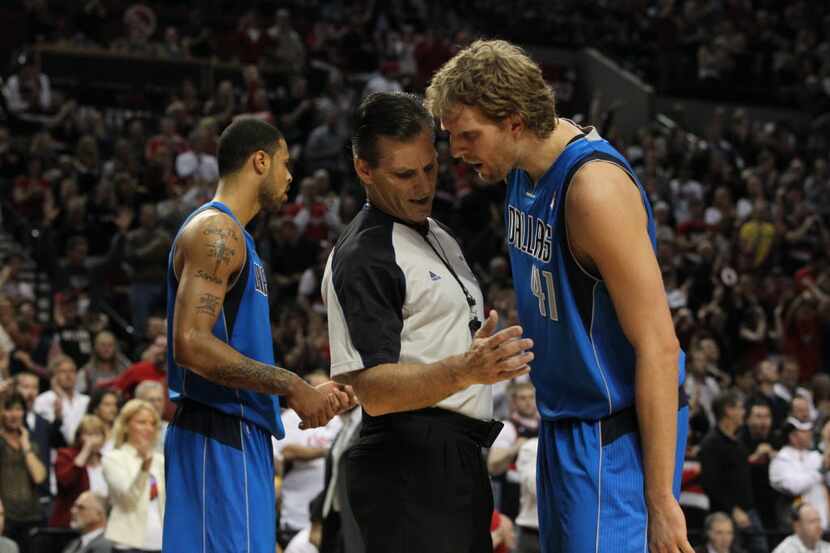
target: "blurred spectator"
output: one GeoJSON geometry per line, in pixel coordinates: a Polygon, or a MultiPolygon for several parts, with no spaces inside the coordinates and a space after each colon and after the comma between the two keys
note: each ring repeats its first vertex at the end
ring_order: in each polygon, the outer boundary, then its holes
{"type": "Polygon", "coordinates": [[[516,544],[515,533],[513,523],[507,516],[494,510],[491,521],[491,536],[494,553],[507,553],[513,550],[516,544]]]}
{"type": "MultiPolygon", "coordinates": [[[[137,385],[135,389],[135,398],[145,401],[154,407],[160,418],[163,417],[166,403],[165,387],[160,382],[151,380],[145,380],[137,385]]],[[[155,445],[156,452],[163,454],[166,433],[168,428],[168,423],[162,418],[160,423],[157,441],[155,445]]]]}
{"type": "Polygon", "coordinates": [[[81,533],[80,537],[70,543],[64,548],[63,553],[112,553],[112,543],[104,535],[107,524],[107,513],[105,501],[90,491],[85,491],[77,498],[71,509],[71,527],[81,533]]]}
{"type": "MultiPolygon", "coordinates": [[[[282,410],[281,418],[287,435],[281,440],[273,440],[275,463],[283,465],[284,472],[278,541],[284,548],[297,533],[311,525],[308,503],[324,490],[325,478],[325,458],[342,424],[340,417],[335,417],[324,427],[305,430],[299,428],[300,418],[292,409],[282,410]]],[[[309,383],[316,386],[328,380],[326,374],[318,371],[305,376],[309,383]]]]}
{"type": "Polygon", "coordinates": [[[764,528],[771,529],[778,528],[780,523],[777,508],[780,503],[780,495],[770,486],[769,473],[770,461],[775,458],[780,447],[780,438],[772,427],[772,413],[768,403],[761,400],[753,400],[747,403],[748,414],[745,425],[741,427],[738,433],[738,439],[749,453],[750,475],[755,503],[764,528]]]}
{"type": "Polygon", "coordinates": [[[29,549],[28,542],[29,530],[45,524],[44,514],[40,504],[38,486],[48,478],[48,469],[39,460],[36,447],[29,441],[29,433],[24,424],[25,402],[19,394],[13,394],[3,400],[2,418],[0,429],[0,500],[6,509],[6,535],[18,544],[22,553],[28,553],[29,549]]]}
{"type": "Polygon", "coordinates": [[[487,464],[488,470],[498,484],[500,499],[496,506],[500,512],[511,518],[515,518],[519,512],[521,482],[516,463],[520,449],[529,439],[538,437],[540,420],[535,400],[535,391],[531,382],[512,382],[509,391],[511,408],[508,419],[503,421],[504,426],[489,450],[487,456],[487,464]]]}
{"type": "Polygon", "coordinates": [[[76,392],[77,369],[74,361],[66,355],[57,355],[50,361],[49,368],[51,377],[51,389],[37,396],[33,406],[34,411],[50,422],[55,423],[61,421],[61,431],[66,443],[74,443],[76,430],[87,410],[90,396],[76,392]]]}
{"type": "Polygon", "coordinates": [[[808,502],[804,502],[792,509],[792,522],[794,533],[786,538],[774,549],[773,553],[798,553],[805,552],[826,553],[830,552],[830,544],[822,539],[821,517],[815,507],[808,502]]]}
{"type": "Polygon", "coordinates": [[[164,457],[154,449],[157,438],[160,420],[156,410],[148,403],[134,398],[125,404],[115,424],[115,448],[103,456],[103,471],[110,493],[112,509],[105,535],[117,549],[135,549],[148,552],[161,550],[162,540],[162,528],[165,499],[164,472],[164,457]]]}
{"type": "Polygon", "coordinates": [[[797,359],[790,357],[785,357],[781,363],[780,378],[778,383],[774,387],[775,393],[785,401],[789,403],[793,402],[795,398],[802,398],[806,403],[805,407],[808,411],[807,416],[809,420],[813,420],[816,415],[815,408],[813,404],[811,392],[806,388],[799,385],[801,374],[800,368],[797,359]]]}
{"type": "Polygon", "coordinates": [[[745,410],[739,396],[734,391],[724,391],[716,397],[712,406],[717,424],[704,439],[700,446],[701,477],[704,490],[710,501],[711,510],[730,513],[742,539],[742,543],[750,553],[762,553],[769,552],[763,526],[755,509],[748,452],[737,438],[737,433],[744,421],[745,410]]]}
{"type": "Polygon", "coordinates": [[[190,149],[179,154],[176,158],[176,172],[180,179],[190,179],[215,185],[219,178],[218,164],[215,155],[211,154],[212,138],[208,128],[204,126],[199,126],[190,134],[190,149]]]}
{"type": "Polygon", "coordinates": [[[120,395],[117,390],[109,389],[97,389],[92,391],[90,401],[87,410],[88,414],[94,415],[98,417],[104,425],[105,435],[105,443],[102,449],[104,453],[112,449],[114,442],[113,430],[115,421],[119,411],[120,395]]]}
{"type": "Polygon", "coordinates": [[[300,183],[300,190],[295,202],[287,205],[282,209],[285,214],[292,217],[300,233],[310,240],[318,243],[328,238],[329,221],[336,227],[339,222],[331,219],[336,217],[336,213],[330,213],[328,205],[323,201],[317,181],[312,177],[304,177],[300,183]]]}
{"type": "Polygon", "coordinates": [[[403,91],[401,84],[393,78],[397,66],[391,62],[383,62],[380,66],[377,71],[370,75],[363,93],[364,98],[374,93],[387,92],[399,92],[403,91]]]}
{"type": "Polygon", "coordinates": [[[50,186],[43,176],[43,159],[32,155],[27,162],[27,170],[25,174],[20,174],[15,178],[11,196],[12,204],[19,215],[33,221],[40,221],[43,215],[43,204],[46,197],[50,192],[50,186]]]}
{"type": "Polygon", "coordinates": [[[828,498],[826,473],[830,467],[830,452],[823,454],[813,449],[813,424],[789,417],[782,432],[786,438],[785,444],[770,463],[769,476],[771,486],[791,500],[798,497],[814,506],[819,515],[822,529],[827,529],[830,518],[828,511],[828,498]]]}
{"type": "Polygon", "coordinates": [[[0,271],[0,294],[13,301],[18,302],[24,300],[34,300],[34,291],[31,284],[22,282],[20,275],[24,261],[23,255],[12,253],[5,257],[3,261],[3,267],[0,271]]]}
{"type": "Polygon", "coordinates": [[[80,300],[77,294],[72,293],[65,295],[61,294],[56,297],[55,302],[53,331],[55,335],[54,341],[59,351],[68,356],[75,362],[76,366],[84,366],[92,353],[92,335],[83,323],[79,304],[80,300]]]}
{"type": "Polygon", "coordinates": [[[777,363],[770,359],[764,359],[757,364],[755,371],[755,376],[757,383],[755,398],[761,399],[769,404],[772,412],[773,420],[773,428],[781,428],[788,415],[789,407],[788,403],[775,392],[775,387],[779,380],[777,363]]]}
{"type": "Polygon", "coordinates": [[[103,422],[94,415],[87,415],[81,420],[71,447],[58,449],[54,467],[58,491],[54,501],[52,514],[49,521],[49,526],[69,528],[71,520],[71,511],[80,494],[89,490],[99,497],[105,498],[109,495],[101,464],[102,448],[106,439],[106,429],[103,422]]]}
{"type": "Polygon", "coordinates": [[[275,12],[274,24],[266,30],[266,37],[271,44],[265,51],[265,67],[272,71],[294,74],[301,73],[305,65],[305,47],[299,35],[291,25],[291,15],[287,9],[281,8],[275,12]]]}
{"type": "Polygon", "coordinates": [[[32,113],[44,113],[50,110],[52,102],[50,80],[48,76],[41,72],[40,62],[36,53],[32,50],[24,49],[14,58],[15,73],[9,77],[3,90],[9,110],[17,114],[32,113]]]}
{"type": "Polygon", "coordinates": [[[114,334],[108,331],[102,331],[96,335],[92,354],[89,360],[80,370],[77,377],[76,388],[79,392],[90,394],[96,387],[98,380],[115,378],[124,372],[130,365],[129,360],[119,351],[119,347],[114,334]]]}
{"type": "Polygon", "coordinates": [[[272,295],[282,301],[289,298],[296,298],[298,284],[304,271],[315,263],[319,252],[319,243],[308,238],[300,232],[294,218],[289,216],[273,217],[269,220],[268,226],[270,233],[270,265],[273,285],[269,285],[269,289],[273,290],[272,295]]]}
{"type": "Polygon", "coordinates": [[[520,509],[515,521],[518,533],[515,553],[539,553],[540,549],[537,506],[537,464],[538,438],[534,437],[524,442],[520,448],[516,464],[520,486],[520,509]]]}
{"type": "MultiPolygon", "coordinates": [[[[167,365],[167,341],[166,336],[162,335],[157,337],[151,346],[146,350],[141,361],[134,363],[123,373],[115,379],[106,381],[99,381],[98,386],[102,388],[110,388],[120,391],[123,397],[128,398],[133,397],[136,386],[145,381],[153,381],[162,383],[165,387],[164,398],[168,397],[166,391],[167,365]]],[[[164,411],[166,420],[170,420],[175,409],[168,399],[164,411]]]]}
{"type": "Polygon", "coordinates": [[[714,512],[705,518],[704,527],[706,539],[705,544],[695,549],[695,553],[740,553],[742,550],[737,547],[734,542],[734,528],[732,520],[729,516],[721,512],[714,512]]]}
{"type": "MultiPolygon", "coordinates": [[[[51,466],[50,450],[59,447],[63,447],[66,443],[60,429],[63,421],[50,422],[34,410],[34,402],[37,397],[39,388],[39,380],[35,374],[28,372],[21,372],[14,377],[15,392],[23,398],[25,406],[24,424],[29,432],[30,441],[35,444],[37,455],[45,467],[51,466]]],[[[48,494],[48,485],[44,491],[48,494]]]]}
{"type": "Polygon", "coordinates": [[[324,169],[338,176],[341,171],[341,163],[345,150],[344,145],[346,137],[341,132],[339,123],[340,115],[336,109],[332,108],[322,114],[323,122],[312,130],[305,147],[305,158],[309,168],[313,169],[317,168],[324,169]]]}
{"type": "Polygon", "coordinates": [[[706,353],[701,348],[695,348],[689,351],[687,367],[687,376],[684,388],[689,397],[694,397],[697,403],[706,414],[710,427],[716,423],[712,409],[712,403],[714,399],[720,392],[720,387],[715,379],[707,373],[708,366],[706,353]]]}
{"type": "Polygon", "coordinates": [[[167,258],[172,240],[171,235],[157,226],[157,207],[152,204],[143,204],[140,209],[139,228],[132,231],[126,236],[125,258],[130,268],[131,275],[130,301],[133,325],[136,328],[143,328],[150,313],[162,303],[164,296],[163,284],[167,258]]]}
{"type": "Polygon", "coordinates": [[[284,553],[316,553],[321,552],[323,527],[322,518],[322,493],[311,501],[308,506],[310,515],[310,526],[302,530],[294,536],[285,548],[284,553]]]}
{"type": "Polygon", "coordinates": [[[156,341],[158,337],[166,335],[167,329],[167,322],[164,316],[153,314],[148,317],[144,329],[139,329],[142,333],[139,338],[137,347],[133,350],[132,359],[143,359],[146,352],[156,341]]]}
{"type": "Polygon", "coordinates": [[[3,535],[5,528],[5,509],[1,500],[0,503],[0,553],[19,553],[19,549],[16,543],[3,535]]]}

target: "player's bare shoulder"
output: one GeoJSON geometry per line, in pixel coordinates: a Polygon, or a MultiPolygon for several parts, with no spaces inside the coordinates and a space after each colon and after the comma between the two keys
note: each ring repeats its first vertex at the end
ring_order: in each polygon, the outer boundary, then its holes
{"type": "Polygon", "coordinates": [[[206,210],[191,219],[181,233],[177,241],[174,263],[176,274],[180,275],[186,263],[197,278],[201,278],[215,284],[225,284],[228,277],[238,272],[245,260],[246,254],[245,239],[238,224],[227,214],[213,210],[206,210]]]}

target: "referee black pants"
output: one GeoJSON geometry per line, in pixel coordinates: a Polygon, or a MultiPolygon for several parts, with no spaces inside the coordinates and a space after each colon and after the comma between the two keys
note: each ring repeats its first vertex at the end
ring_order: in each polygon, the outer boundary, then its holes
{"type": "Polygon", "coordinates": [[[501,428],[501,423],[481,421],[438,408],[373,417],[364,413],[363,425],[359,439],[346,453],[346,479],[349,502],[364,540],[366,553],[492,553],[490,530],[493,502],[488,475],[481,448],[490,446],[501,428]]]}

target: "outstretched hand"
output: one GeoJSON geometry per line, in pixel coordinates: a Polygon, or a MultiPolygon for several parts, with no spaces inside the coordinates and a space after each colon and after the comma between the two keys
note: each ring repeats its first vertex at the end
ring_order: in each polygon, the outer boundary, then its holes
{"type": "Polygon", "coordinates": [[[529,364],[535,355],[527,350],[533,347],[533,340],[521,337],[524,330],[519,326],[512,326],[494,333],[498,323],[498,313],[492,309],[483,325],[475,334],[472,346],[464,356],[458,376],[465,386],[476,384],[491,384],[504,380],[508,380],[528,373],[530,369],[529,364]]]}

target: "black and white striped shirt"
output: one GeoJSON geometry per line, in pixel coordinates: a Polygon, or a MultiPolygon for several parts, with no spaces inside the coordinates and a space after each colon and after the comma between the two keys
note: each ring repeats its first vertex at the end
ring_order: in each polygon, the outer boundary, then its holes
{"type": "MultiPolygon", "coordinates": [[[[344,231],[328,259],[322,283],[323,299],[327,305],[332,377],[387,363],[432,363],[468,350],[473,340],[469,326],[471,313],[463,290],[441,257],[451,266],[475,301],[474,314],[483,322],[483,297],[475,277],[464,258],[459,245],[444,226],[432,219],[420,226],[401,221],[367,204],[344,231]]],[[[489,420],[492,416],[492,391],[490,385],[473,385],[439,402],[437,406],[478,419],[489,420]]]]}

